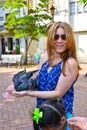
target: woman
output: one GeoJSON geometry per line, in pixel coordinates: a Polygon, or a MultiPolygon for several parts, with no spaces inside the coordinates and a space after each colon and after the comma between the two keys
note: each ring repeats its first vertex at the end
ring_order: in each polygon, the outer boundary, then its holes
{"type": "Polygon", "coordinates": [[[56,23],[52,23],[48,29],[47,46],[47,48],[48,60],[44,62],[38,74],[38,79],[37,83],[38,87],[37,91],[29,91],[13,92],[13,95],[17,97],[27,96],[36,97],[37,97],[37,106],[35,107],[40,107],[43,102],[48,99],[51,99],[62,98],[65,107],[66,113],[68,113],[69,117],[72,117],[73,111],[74,92],[74,84],[78,76],[80,67],[76,56],[76,47],[73,32],[71,27],[68,23],[64,22],[54,22],[56,23]]]}

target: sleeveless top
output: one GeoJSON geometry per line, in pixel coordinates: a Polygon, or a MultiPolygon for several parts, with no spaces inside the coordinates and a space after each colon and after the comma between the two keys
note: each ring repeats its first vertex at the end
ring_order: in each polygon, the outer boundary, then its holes
{"type": "MultiPolygon", "coordinates": [[[[38,87],[38,91],[50,91],[55,90],[56,87],[60,76],[61,74],[61,68],[63,61],[62,59],[56,66],[52,67],[52,68],[48,73],[48,70],[50,66],[49,61],[48,63],[48,59],[42,66],[38,74],[38,78],[37,83],[38,87]]],[[[74,91],[73,84],[75,83],[73,83],[70,88],[65,94],[62,98],[65,108],[66,112],[68,112],[72,113],[73,102],[74,98],[74,91]]],[[[38,98],[37,99],[37,106],[35,107],[39,107],[46,99],[38,98]]]]}

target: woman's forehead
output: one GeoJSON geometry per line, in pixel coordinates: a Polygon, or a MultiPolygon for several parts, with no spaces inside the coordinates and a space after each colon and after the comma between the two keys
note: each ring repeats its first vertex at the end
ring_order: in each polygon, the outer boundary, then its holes
{"type": "Polygon", "coordinates": [[[56,33],[59,34],[64,34],[65,32],[63,28],[62,27],[58,27],[60,28],[57,28],[56,33]]]}

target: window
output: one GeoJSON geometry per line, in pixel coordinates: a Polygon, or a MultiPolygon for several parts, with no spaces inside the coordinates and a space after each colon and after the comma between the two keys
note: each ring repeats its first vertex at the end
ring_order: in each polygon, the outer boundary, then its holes
{"type": "Polygon", "coordinates": [[[0,21],[3,21],[4,19],[4,17],[2,16],[0,16],[0,21]]]}
{"type": "Polygon", "coordinates": [[[9,50],[13,50],[13,39],[12,38],[8,38],[8,48],[9,50]]]}
{"type": "Polygon", "coordinates": [[[70,15],[74,15],[75,13],[75,2],[71,2],[70,5],[70,15]]]}
{"type": "Polygon", "coordinates": [[[16,39],[16,44],[19,45],[19,39],[16,39]]]}
{"type": "Polygon", "coordinates": [[[82,8],[83,8],[80,3],[81,2],[77,2],[77,13],[82,13],[82,8]]]}
{"type": "Polygon", "coordinates": [[[87,6],[86,4],[83,8],[83,12],[86,13],[87,11],[87,6]]]}
{"type": "Polygon", "coordinates": [[[0,26],[0,31],[3,31],[4,30],[4,26],[2,26],[4,25],[0,26]]]}

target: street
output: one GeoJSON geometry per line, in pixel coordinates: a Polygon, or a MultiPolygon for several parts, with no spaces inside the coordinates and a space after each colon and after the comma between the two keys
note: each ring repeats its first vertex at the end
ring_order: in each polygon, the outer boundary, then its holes
{"type": "MultiPolygon", "coordinates": [[[[31,116],[32,118],[32,112],[35,106],[35,98],[30,97],[26,97],[18,98],[12,96],[8,99],[4,98],[2,95],[5,91],[8,86],[12,84],[12,78],[14,74],[21,70],[23,70],[23,68],[5,67],[0,67],[0,130],[33,130],[32,125],[32,121],[31,116]]],[[[80,71],[80,75],[78,79],[75,84],[75,92],[74,109],[74,116],[83,116],[87,117],[87,77],[85,77],[85,73],[87,72],[87,64],[81,64],[81,67],[84,69],[80,71]]],[[[27,68],[27,70],[30,70],[35,69],[37,68],[27,68]]]]}

